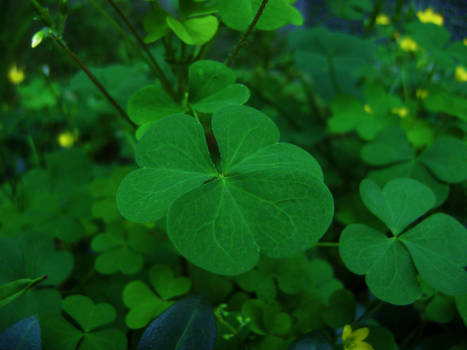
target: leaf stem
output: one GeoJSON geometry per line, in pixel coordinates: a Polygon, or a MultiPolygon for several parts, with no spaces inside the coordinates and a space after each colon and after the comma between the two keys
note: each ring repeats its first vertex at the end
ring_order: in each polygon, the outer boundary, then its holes
{"type": "Polygon", "coordinates": [[[355,323],[359,323],[374,313],[380,308],[384,305],[384,302],[378,299],[376,299],[371,302],[369,306],[366,310],[355,322],[355,323]]]}
{"type": "Polygon", "coordinates": [[[267,3],[268,3],[268,0],[262,0],[262,2],[256,14],[251,23],[234,49],[228,59],[226,63],[227,67],[231,65],[234,59],[242,47],[245,43],[249,35],[250,35],[261,16],[267,3]]]}
{"type": "Polygon", "coordinates": [[[335,242],[319,242],[315,245],[318,247],[338,247],[339,245],[339,243],[335,242]]]}
{"type": "Polygon", "coordinates": [[[40,163],[40,158],[33,138],[31,134],[30,133],[27,137],[28,142],[32,152],[34,164],[37,167],[39,167],[41,162],[40,163]]]}
{"type": "Polygon", "coordinates": [[[109,3],[117,13],[124,22],[148,56],[152,64],[155,73],[160,80],[162,84],[165,89],[176,101],[177,99],[176,94],[166,76],[154,57],[149,50],[147,46],[142,39],[128,19],[125,15],[115,3],[113,0],[108,0],[109,3]]]}
{"type": "Polygon", "coordinates": [[[108,92],[95,76],[90,71],[74,52],[69,48],[63,40],[54,34],[51,34],[51,36],[64,51],[75,61],[86,74],[94,84],[103,94],[106,98],[115,108],[120,114],[132,127],[136,129],[137,125],[133,123],[127,114],[119,105],[108,92]]]}
{"type": "Polygon", "coordinates": [[[105,17],[110,24],[115,28],[132,47],[137,53],[147,64],[151,69],[154,69],[151,62],[138,45],[125,31],[118,22],[115,21],[98,3],[94,0],[88,0],[91,4],[101,15],[105,17]]]}

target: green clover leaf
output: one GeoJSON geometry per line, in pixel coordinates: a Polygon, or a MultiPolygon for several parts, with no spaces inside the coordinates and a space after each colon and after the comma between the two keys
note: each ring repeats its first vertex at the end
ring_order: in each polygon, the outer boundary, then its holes
{"type": "Polygon", "coordinates": [[[361,151],[361,157],[367,164],[387,167],[380,169],[376,169],[370,172],[368,177],[382,187],[393,178],[402,177],[409,177],[421,182],[432,190],[436,197],[436,206],[440,205],[446,200],[449,190],[449,186],[441,182],[454,183],[460,182],[467,178],[467,169],[465,168],[467,148],[462,142],[453,138],[444,137],[437,140],[420,156],[416,157],[403,130],[399,128],[386,128],[377,135],[373,141],[365,145],[361,151]]]}
{"type": "Polygon", "coordinates": [[[215,113],[212,118],[212,128],[218,144],[221,156],[220,166],[222,172],[217,171],[209,155],[202,126],[197,120],[185,115],[173,115],[160,120],[148,130],[136,147],[136,159],[141,168],[130,173],[122,182],[117,193],[117,206],[124,217],[137,222],[148,222],[157,220],[167,215],[167,229],[169,237],[178,251],[194,264],[214,273],[233,275],[248,271],[257,263],[260,250],[269,257],[278,258],[294,255],[304,251],[320,239],[331,222],[333,213],[333,199],[323,180],[323,175],[317,161],[308,153],[294,145],[278,142],[279,132],[267,116],[249,107],[229,106],[215,113]]]}
{"type": "Polygon", "coordinates": [[[405,229],[408,225],[434,207],[435,203],[435,198],[432,191],[427,187],[416,180],[400,178],[388,182],[382,191],[372,180],[364,179],[360,185],[360,191],[363,202],[371,212],[386,224],[396,236],[405,229]]]}
{"type": "Polygon", "coordinates": [[[119,224],[109,225],[106,232],[98,235],[91,241],[91,246],[94,251],[101,253],[96,259],[95,263],[95,267],[97,271],[103,274],[112,274],[120,271],[124,274],[128,275],[137,273],[142,267],[144,262],[143,253],[149,253],[155,250],[156,245],[156,241],[153,235],[149,234],[144,227],[133,225],[125,229],[120,222],[119,224]]]}
{"type": "Polygon", "coordinates": [[[168,265],[154,265],[149,272],[149,278],[156,292],[160,295],[162,299],[166,300],[174,298],[181,295],[186,294],[190,290],[191,286],[191,279],[184,277],[180,277],[176,278],[173,272],[168,265]]]}
{"type": "Polygon", "coordinates": [[[152,85],[139,90],[131,96],[127,108],[130,118],[138,125],[156,121],[166,116],[173,114],[186,112],[190,108],[202,113],[212,113],[223,107],[231,105],[242,105],[248,100],[250,95],[247,87],[242,84],[235,84],[235,76],[232,70],[220,62],[209,60],[202,60],[194,63],[189,67],[188,78],[189,86],[188,88],[186,106],[183,106],[174,101],[163,89],[160,85],[152,85]]]}
{"type": "Polygon", "coordinates": [[[109,304],[105,303],[94,304],[93,300],[83,295],[72,295],[63,300],[62,306],[64,310],[78,325],[75,326],[61,316],[53,314],[44,318],[45,322],[41,322],[43,329],[43,334],[44,344],[47,349],[56,350],[123,350],[127,349],[127,339],[125,335],[122,331],[113,329],[102,329],[102,327],[114,321],[117,315],[114,307],[109,304]]]}
{"type": "Polygon", "coordinates": [[[189,45],[203,45],[213,38],[217,31],[218,27],[218,18],[209,14],[216,11],[215,6],[210,5],[204,6],[201,4],[195,4],[185,1],[180,4],[178,9],[179,15],[176,19],[167,11],[154,2],[153,9],[143,20],[143,24],[145,29],[148,33],[144,40],[147,44],[158,40],[163,37],[171,30],[177,35],[180,40],[189,45]]]}
{"type": "Polygon", "coordinates": [[[398,305],[410,304],[421,296],[422,291],[417,274],[431,286],[450,296],[461,295],[467,293],[467,272],[463,269],[467,262],[467,230],[455,219],[443,213],[434,214],[406,232],[401,233],[411,223],[433,207],[434,199],[427,187],[413,180],[400,178],[390,181],[382,191],[370,180],[364,180],[361,185],[362,198],[367,207],[390,228],[394,236],[389,238],[381,232],[365,225],[353,224],[346,227],[340,236],[339,252],[347,268],[357,274],[365,275],[365,280],[370,290],[380,299],[398,305]]]}
{"type": "MultiPolygon", "coordinates": [[[[261,16],[256,25],[256,29],[269,31],[277,29],[289,23],[298,26],[303,25],[303,18],[300,12],[287,0],[270,0],[266,5],[261,16]]],[[[239,0],[235,1],[227,0],[221,0],[219,3],[219,14],[226,25],[230,28],[239,31],[245,31],[251,23],[261,4],[262,0],[239,0]]]]}
{"type": "Polygon", "coordinates": [[[125,318],[125,322],[129,328],[134,329],[143,328],[174,303],[172,302],[164,301],[154,294],[154,293],[143,281],[136,280],[127,284],[123,291],[123,302],[130,309],[125,318]]]}

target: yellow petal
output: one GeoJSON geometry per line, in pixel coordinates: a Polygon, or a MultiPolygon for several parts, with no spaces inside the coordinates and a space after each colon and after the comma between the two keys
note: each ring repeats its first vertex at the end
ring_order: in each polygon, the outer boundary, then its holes
{"type": "Polygon", "coordinates": [[[362,328],[360,328],[356,330],[352,333],[352,337],[355,342],[360,342],[367,338],[369,334],[369,329],[366,327],[362,328]]]}
{"type": "Polygon", "coordinates": [[[342,335],[342,339],[344,342],[349,339],[352,335],[352,329],[350,325],[345,325],[343,331],[342,335]]]}

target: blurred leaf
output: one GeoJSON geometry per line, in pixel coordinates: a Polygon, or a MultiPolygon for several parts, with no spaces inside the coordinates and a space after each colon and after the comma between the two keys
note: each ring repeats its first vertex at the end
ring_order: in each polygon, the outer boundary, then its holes
{"type": "Polygon", "coordinates": [[[426,307],[425,311],[425,315],[429,320],[440,323],[447,323],[451,321],[454,317],[456,313],[456,310],[454,298],[446,296],[447,295],[437,294],[430,300],[426,307]]]}
{"type": "Polygon", "coordinates": [[[142,281],[132,281],[126,285],[123,291],[123,301],[128,308],[130,309],[125,318],[125,321],[129,328],[134,329],[143,328],[153,319],[159,315],[173,303],[165,301],[156,296],[150,288],[142,281]]]}
{"type": "MultiPolygon", "coordinates": [[[[275,30],[289,23],[299,26],[303,24],[303,18],[299,11],[293,7],[291,3],[287,0],[269,0],[263,11],[263,12],[255,27],[260,30],[275,30]]],[[[245,31],[251,23],[257,12],[261,4],[262,0],[240,0],[233,2],[229,0],[221,0],[219,3],[219,14],[224,23],[230,28],[239,31],[245,31]]]]}
{"type": "Polygon", "coordinates": [[[209,16],[197,17],[180,21],[170,16],[166,17],[167,24],[174,33],[185,43],[189,45],[203,45],[213,38],[218,28],[218,21],[215,16],[207,15],[209,16]]]}
{"type": "Polygon", "coordinates": [[[356,313],[356,302],[353,293],[346,289],[342,289],[333,293],[329,301],[329,306],[324,310],[323,315],[324,320],[330,327],[335,328],[341,328],[347,324],[351,324],[355,319],[356,313]]]}
{"type": "Polygon", "coordinates": [[[190,290],[191,286],[191,280],[185,277],[175,277],[172,270],[168,266],[164,265],[155,265],[150,268],[149,274],[149,278],[154,288],[159,295],[165,300],[171,299],[185,294],[190,290]]]}
{"type": "Polygon", "coordinates": [[[288,350],[334,350],[332,343],[325,334],[324,332],[320,331],[313,331],[307,334],[302,338],[298,340],[291,344],[288,350]]]}
{"type": "Polygon", "coordinates": [[[441,180],[450,183],[459,183],[465,181],[467,178],[467,145],[463,142],[457,139],[449,137],[438,138],[421,156],[419,160],[441,180]]]}
{"type": "Polygon", "coordinates": [[[213,349],[216,337],[215,321],[212,309],[208,301],[202,297],[188,297],[179,301],[154,320],[144,332],[138,345],[138,350],[197,350],[209,350],[213,349]]]}

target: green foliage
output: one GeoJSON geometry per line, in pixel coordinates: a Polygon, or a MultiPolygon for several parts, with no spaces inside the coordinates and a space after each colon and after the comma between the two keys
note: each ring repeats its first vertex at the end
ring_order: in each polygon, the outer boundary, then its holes
{"type": "Polygon", "coordinates": [[[45,347],[49,349],[63,349],[67,350],[78,349],[84,350],[111,349],[122,350],[127,348],[127,341],[123,332],[115,329],[101,329],[102,326],[106,326],[114,320],[116,316],[116,310],[110,305],[105,303],[95,304],[90,298],[80,295],[72,295],[63,300],[62,306],[67,315],[78,324],[71,323],[63,317],[58,315],[51,315],[45,318],[43,327],[45,347]]]}
{"type": "Polygon", "coordinates": [[[411,304],[421,296],[421,289],[417,280],[417,270],[421,277],[433,287],[449,295],[461,295],[466,292],[467,278],[463,265],[466,258],[464,247],[467,243],[467,230],[457,221],[448,215],[441,213],[434,214],[399,236],[402,231],[412,222],[425,213],[434,205],[434,197],[429,189],[414,180],[401,178],[390,181],[382,190],[370,180],[362,181],[360,188],[362,198],[366,206],[390,228],[395,237],[389,238],[383,233],[365,225],[353,224],[346,227],[340,238],[339,252],[346,266],[356,274],[365,274],[366,282],[371,291],[379,298],[398,305],[411,304]]]}
{"type": "Polygon", "coordinates": [[[367,0],[225,0],[77,1],[21,0],[2,2],[1,11],[0,126],[0,349],[56,350],[269,350],[338,349],[397,350],[465,349],[467,317],[467,238],[465,207],[467,188],[467,47],[458,13],[433,1],[427,9],[419,2],[367,0]]]}
{"type": "Polygon", "coordinates": [[[246,107],[227,107],[215,113],[212,118],[212,128],[218,144],[221,157],[219,174],[210,158],[200,123],[184,115],[174,115],[163,119],[150,128],[137,145],[136,158],[141,168],[129,174],[123,181],[117,193],[117,204],[122,214],[129,219],[139,222],[150,222],[168,215],[168,234],[175,247],[191,262],[210,271],[230,275],[242,273],[252,268],[257,262],[259,250],[272,257],[282,257],[295,254],[309,247],[319,239],[329,225],[333,210],[332,197],[323,183],[321,169],[313,157],[295,146],[278,143],[278,131],[274,124],[262,113],[246,107]],[[281,187],[286,179],[288,187],[286,191],[281,187]],[[280,232],[289,231],[287,240],[280,232]]]}

